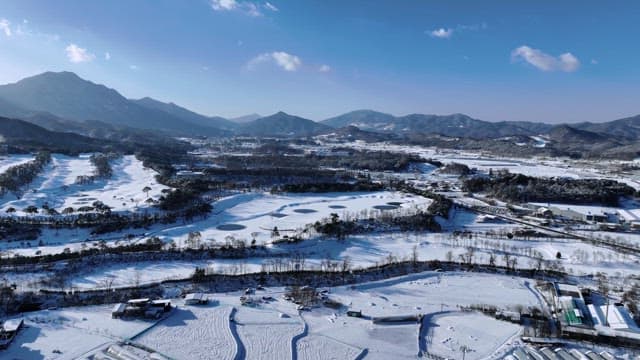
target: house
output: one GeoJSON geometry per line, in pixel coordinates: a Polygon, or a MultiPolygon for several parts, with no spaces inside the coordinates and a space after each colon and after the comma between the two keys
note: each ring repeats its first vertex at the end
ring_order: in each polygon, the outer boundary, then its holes
{"type": "Polygon", "coordinates": [[[131,299],[127,301],[127,305],[129,306],[136,307],[146,307],[150,304],[151,300],[148,298],[142,298],[138,299],[131,299]]]}
{"type": "Polygon", "coordinates": [[[165,312],[169,312],[172,308],[171,301],[167,299],[160,299],[158,300],[153,300],[151,303],[151,307],[158,308],[162,309],[165,312]]]}
{"type": "Polygon", "coordinates": [[[21,328],[23,327],[24,323],[23,319],[11,319],[6,321],[0,325],[0,349],[6,349],[11,343],[14,339],[21,328]]]}
{"type": "Polygon", "coordinates": [[[122,318],[125,314],[126,308],[126,304],[123,303],[119,303],[115,305],[114,306],[112,310],[112,318],[116,319],[118,318],[122,318]]]}
{"type": "Polygon", "coordinates": [[[185,304],[188,305],[198,305],[207,304],[208,300],[203,293],[190,293],[185,296],[185,304]]]}

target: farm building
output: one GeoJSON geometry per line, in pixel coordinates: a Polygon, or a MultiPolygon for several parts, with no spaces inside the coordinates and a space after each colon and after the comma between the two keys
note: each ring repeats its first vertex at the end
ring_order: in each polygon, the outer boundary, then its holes
{"type": "Polygon", "coordinates": [[[24,324],[23,319],[13,319],[11,320],[5,320],[0,327],[0,349],[6,349],[11,343],[17,334],[24,324]]]}
{"type": "Polygon", "coordinates": [[[120,303],[113,306],[112,313],[112,318],[135,317],[142,318],[157,319],[164,313],[170,311],[172,307],[170,300],[151,300],[147,298],[140,299],[132,299],[125,303],[120,303]]]}
{"type": "Polygon", "coordinates": [[[123,317],[125,314],[126,306],[127,305],[123,303],[119,303],[115,305],[114,306],[112,310],[112,318],[116,319],[119,318],[123,317]]]}
{"type": "Polygon", "coordinates": [[[188,305],[192,305],[207,304],[208,302],[208,298],[202,293],[190,293],[185,296],[185,304],[188,305]]]}
{"type": "Polygon", "coordinates": [[[171,301],[167,299],[161,299],[157,300],[152,301],[150,306],[154,308],[159,308],[166,312],[170,311],[172,307],[171,305],[171,301]]]}

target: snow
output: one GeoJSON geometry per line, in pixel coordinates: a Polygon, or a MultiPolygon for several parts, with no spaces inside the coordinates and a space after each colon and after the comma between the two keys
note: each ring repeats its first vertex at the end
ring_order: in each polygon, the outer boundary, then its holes
{"type": "Polygon", "coordinates": [[[486,358],[491,355],[511,338],[520,333],[520,326],[506,322],[497,320],[479,313],[453,313],[435,316],[425,321],[429,321],[426,337],[426,347],[430,353],[449,358],[462,358],[461,346],[466,346],[468,350],[465,355],[465,359],[473,360],[486,358]]]}
{"type": "Polygon", "coordinates": [[[344,193],[300,194],[273,195],[268,193],[251,193],[234,195],[221,199],[213,204],[214,208],[213,214],[204,220],[199,220],[184,226],[176,226],[158,231],[155,235],[167,240],[175,240],[179,247],[183,245],[190,232],[199,231],[204,242],[223,242],[227,236],[232,236],[238,239],[249,240],[255,232],[257,241],[266,243],[270,242],[272,228],[277,227],[279,231],[283,235],[328,217],[333,213],[337,213],[342,219],[347,216],[356,217],[367,217],[380,211],[372,207],[379,205],[384,205],[390,202],[401,202],[401,209],[408,209],[426,208],[431,203],[429,199],[399,192],[380,192],[344,193]],[[233,224],[242,226],[238,230],[228,231],[217,228],[227,224],[233,224]],[[274,216],[271,214],[283,214],[274,216]]]}
{"type": "Polygon", "coordinates": [[[195,360],[202,359],[234,359],[236,352],[236,343],[232,334],[229,321],[233,308],[229,306],[190,306],[176,308],[172,315],[153,328],[134,340],[174,359],[191,359],[195,360]]]}
{"type": "Polygon", "coordinates": [[[89,176],[93,175],[94,168],[89,159],[90,154],[83,154],[76,158],[54,153],[51,164],[47,165],[44,172],[33,181],[20,199],[5,201],[0,211],[5,212],[10,206],[16,209],[16,216],[26,215],[22,210],[28,206],[33,205],[40,207],[45,204],[60,211],[67,207],[77,208],[83,206],[90,206],[96,200],[101,201],[112,208],[112,211],[133,211],[144,208],[148,208],[149,204],[145,203],[146,195],[142,190],[146,185],[150,187],[149,197],[157,199],[166,186],[157,183],[155,179],[156,172],[143,166],[141,161],[137,160],[134,155],[127,155],[119,159],[112,161],[113,175],[111,179],[99,179],[91,184],[76,184],[76,177],[81,176],[89,176]]]}
{"type": "MultiPolygon", "coordinates": [[[[320,307],[298,314],[293,303],[282,300],[283,288],[276,287],[257,291],[256,297],[271,295],[277,300],[251,308],[238,305],[241,292],[206,294],[217,305],[197,306],[185,306],[182,299],[171,300],[177,307],[155,326],[153,322],[111,319],[110,312],[113,305],[93,306],[30,313],[26,318],[27,328],[22,331],[6,353],[11,358],[30,359],[69,359],[81,356],[125,339],[148,347],[166,356],[176,359],[232,359],[237,357],[251,359],[354,359],[366,353],[367,359],[414,359],[419,350],[419,323],[407,323],[392,325],[373,324],[368,318],[347,318],[345,308],[337,310],[320,307]],[[63,354],[53,354],[54,349],[60,350],[63,354]]],[[[491,319],[483,316],[459,312],[456,306],[485,303],[508,307],[518,304],[537,305],[539,300],[528,279],[491,274],[426,272],[356,285],[331,288],[329,296],[350,308],[362,310],[365,316],[380,316],[435,313],[444,310],[467,317],[463,324],[455,323],[457,341],[461,342],[474,336],[487,344],[482,347],[476,344],[478,353],[485,353],[504,342],[513,325],[506,323],[491,323],[491,319]],[[473,333],[487,328],[491,328],[491,335],[473,333]]]]}
{"type": "Polygon", "coordinates": [[[298,342],[297,347],[298,356],[300,359],[317,360],[332,360],[355,359],[362,351],[362,350],[326,336],[318,335],[311,335],[304,338],[298,342]]]}
{"type": "Polygon", "coordinates": [[[17,337],[9,348],[1,352],[3,358],[27,360],[46,359],[76,359],[98,347],[130,337],[152,325],[150,322],[133,320],[129,321],[116,320],[111,318],[111,310],[114,305],[102,305],[62,309],[64,310],[47,310],[30,313],[25,316],[25,328],[19,332],[17,337]]]}
{"type": "Polygon", "coordinates": [[[235,318],[238,334],[246,350],[246,359],[291,359],[293,351],[292,346],[292,339],[297,335],[303,332],[304,326],[296,318],[292,317],[284,318],[280,317],[278,312],[261,309],[257,310],[246,307],[241,307],[235,318]]]}
{"type": "Polygon", "coordinates": [[[32,155],[12,155],[7,157],[0,157],[0,174],[5,172],[11,167],[23,164],[35,159],[32,155]]]}

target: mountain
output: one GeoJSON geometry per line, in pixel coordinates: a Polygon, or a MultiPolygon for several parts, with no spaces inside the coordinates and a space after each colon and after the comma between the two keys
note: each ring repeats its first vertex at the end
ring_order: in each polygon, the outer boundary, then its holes
{"type": "Polygon", "coordinates": [[[355,126],[348,126],[346,127],[339,128],[318,137],[325,137],[333,141],[337,141],[350,142],[358,140],[369,142],[380,142],[393,140],[397,140],[400,136],[390,133],[382,133],[362,130],[355,126]]]}
{"type": "Polygon", "coordinates": [[[94,120],[114,125],[123,125],[136,128],[161,130],[177,134],[217,135],[221,133],[220,129],[210,126],[190,122],[167,112],[143,106],[124,97],[115,90],[80,78],[76,74],[69,72],[48,72],[27,78],[15,83],[0,86],[0,98],[19,107],[36,112],[48,112],[62,118],[78,121],[94,120]]]}
{"type": "Polygon", "coordinates": [[[588,122],[573,124],[571,125],[578,129],[607,134],[629,140],[640,140],[640,115],[635,116],[602,123],[592,123],[588,122]]]}
{"type": "Polygon", "coordinates": [[[317,135],[331,131],[332,127],[315,122],[311,120],[287,114],[283,112],[278,113],[249,122],[244,124],[237,130],[239,134],[254,136],[277,137],[297,137],[317,135]]]}
{"type": "Polygon", "coordinates": [[[137,100],[132,100],[136,103],[150,109],[163,111],[187,122],[197,124],[217,127],[218,128],[227,130],[231,130],[237,127],[237,123],[234,122],[221,117],[208,117],[194,112],[173,103],[166,103],[147,97],[137,100]]]}
{"type": "Polygon", "coordinates": [[[5,99],[0,98],[0,116],[5,116],[11,118],[18,118],[28,116],[32,114],[33,112],[29,110],[23,108],[5,99]]]}
{"type": "Polygon", "coordinates": [[[591,144],[609,141],[613,141],[613,139],[608,135],[575,128],[565,124],[554,127],[548,134],[549,138],[553,141],[563,144],[572,143],[591,144]]]}
{"type": "Polygon", "coordinates": [[[496,138],[517,135],[533,135],[538,134],[514,123],[507,122],[495,123],[475,119],[463,114],[438,115],[413,114],[397,117],[389,114],[368,110],[359,110],[325,120],[320,123],[336,127],[354,126],[367,131],[389,132],[399,134],[418,133],[437,134],[454,137],[485,138],[496,138]]]}
{"type": "Polygon", "coordinates": [[[350,126],[355,126],[363,130],[384,130],[397,119],[392,115],[371,110],[357,110],[321,121],[321,123],[337,128],[340,128],[350,126]]]}
{"type": "Polygon", "coordinates": [[[116,143],[105,140],[96,139],[68,132],[59,132],[51,131],[23,120],[0,117],[0,135],[3,145],[23,151],[29,151],[44,150],[69,154],[74,153],[97,151],[107,151],[117,149],[116,143]]]}
{"type": "Polygon", "coordinates": [[[262,117],[261,115],[254,113],[252,114],[250,114],[238,117],[228,119],[231,121],[237,123],[245,123],[253,121],[258,119],[262,117]]]}

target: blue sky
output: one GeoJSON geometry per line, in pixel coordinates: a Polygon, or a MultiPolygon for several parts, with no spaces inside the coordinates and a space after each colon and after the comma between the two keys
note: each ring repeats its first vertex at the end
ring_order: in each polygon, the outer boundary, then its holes
{"type": "Polygon", "coordinates": [[[236,116],[255,112],[265,115],[281,110],[317,120],[364,107],[399,115],[411,113],[462,113],[489,121],[514,120],[554,122],[603,121],[640,114],[640,1],[479,1],[442,1],[224,0],[116,0],[106,1],[60,0],[53,1],[3,0],[0,4],[0,83],[7,83],[45,71],[72,71],[87,79],[113,87],[129,98],[149,96],[165,101],[171,101],[207,115],[236,116]]]}

